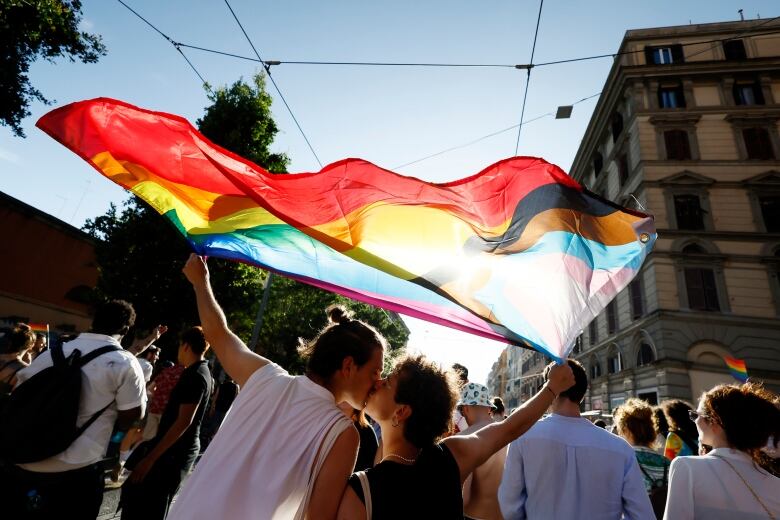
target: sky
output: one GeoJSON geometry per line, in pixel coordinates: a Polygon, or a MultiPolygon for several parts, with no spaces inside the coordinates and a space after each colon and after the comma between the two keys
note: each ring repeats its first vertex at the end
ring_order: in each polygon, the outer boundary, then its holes
{"type": "MultiPolygon", "coordinates": [[[[466,177],[516,153],[517,129],[478,139],[519,124],[527,72],[513,68],[358,67],[284,64],[270,68],[275,80],[323,165],[348,157],[358,157],[403,174],[438,183],[466,177]],[[439,152],[480,140],[474,144],[444,153],[439,152]]],[[[84,0],[82,30],[101,34],[109,52],[95,64],[37,61],[28,74],[34,86],[55,103],[50,107],[35,102],[24,124],[27,139],[15,138],[7,127],[0,127],[0,190],[78,227],[128,198],[126,193],[34,127],[35,120],[55,106],[93,97],[112,97],[147,108],[181,115],[194,123],[209,103],[199,79],[174,47],[115,0],[84,0]]],[[[263,60],[489,64],[526,64],[530,62],[539,2],[499,0],[489,2],[397,0],[393,2],[231,0],[231,5],[263,60]]],[[[547,0],[543,5],[533,63],[537,63],[616,52],[627,29],[738,20],[741,7],[747,20],[780,15],[776,1],[688,0],[644,2],[547,0]]],[[[600,92],[613,60],[607,58],[531,69],[524,120],[530,121],[521,131],[518,155],[540,156],[568,171],[597,101],[595,97],[577,104],[570,119],[555,120],[549,113],[600,92]]],[[[223,1],[127,0],[128,4],[176,42],[247,56],[255,55],[223,1]]],[[[411,350],[421,351],[444,364],[459,362],[469,367],[472,381],[483,382],[504,345],[408,318],[411,350]]],[[[290,172],[316,172],[321,168],[271,85],[273,112],[280,131],[272,148],[291,157],[290,172]]],[[[249,78],[258,70],[258,63],[187,49],[182,49],[201,75],[214,87],[249,78]]]]}

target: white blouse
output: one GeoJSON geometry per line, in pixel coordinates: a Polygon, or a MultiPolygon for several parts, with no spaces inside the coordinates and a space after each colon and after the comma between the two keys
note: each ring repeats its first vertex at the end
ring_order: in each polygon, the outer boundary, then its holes
{"type": "Polygon", "coordinates": [[[690,519],[713,520],[766,520],[771,517],[767,512],[767,508],[774,517],[780,519],[780,478],[775,477],[754,464],[750,456],[742,451],[725,448],[718,448],[703,456],[686,456],[674,458],[671,465],[668,495],[664,520],[686,520],[690,519]]]}

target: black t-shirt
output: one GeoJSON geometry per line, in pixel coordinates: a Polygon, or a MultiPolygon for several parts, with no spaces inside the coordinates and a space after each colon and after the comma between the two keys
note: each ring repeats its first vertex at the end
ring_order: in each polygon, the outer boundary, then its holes
{"type": "Polygon", "coordinates": [[[238,393],[238,387],[236,383],[230,380],[227,380],[220,384],[215,404],[215,411],[220,412],[227,412],[238,393]]]}
{"type": "Polygon", "coordinates": [[[190,455],[199,451],[199,436],[200,428],[212,390],[212,378],[206,361],[202,360],[195,363],[186,368],[171,393],[169,400],[161,417],[157,435],[153,443],[159,442],[175,421],[179,412],[180,405],[198,403],[198,407],[192,422],[182,435],[166,453],[170,455],[190,455]]]}
{"type": "Polygon", "coordinates": [[[378,443],[375,432],[371,426],[362,426],[356,421],[355,426],[358,430],[360,442],[355,466],[353,471],[362,471],[372,467],[378,447],[378,443]]]}
{"type": "MultiPolygon", "coordinates": [[[[369,481],[372,500],[373,520],[397,519],[412,520],[420,519],[455,520],[463,520],[463,504],[459,468],[449,449],[443,444],[437,444],[422,450],[414,464],[408,465],[395,462],[389,459],[365,471],[369,481]]],[[[363,502],[365,502],[359,478],[353,474],[349,480],[349,484],[363,502]]]]}

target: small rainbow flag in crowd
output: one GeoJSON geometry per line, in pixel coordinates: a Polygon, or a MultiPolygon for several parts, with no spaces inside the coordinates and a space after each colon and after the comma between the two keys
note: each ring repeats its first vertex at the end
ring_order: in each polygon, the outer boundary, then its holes
{"type": "Polygon", "coordinates": [[[724,356],[724,359],[729,369],[732,376],[739,381],[745,383],[748,379],[748,375],[745,362],[746,361],[727,356],[724,356]]]}
{"type": "Polygon", "coordinates": [[[39,332],[48,334],[49,332],[49,326],[48,324],[38,323],[30,323],[28,324],[33,332],[39,332]]]}
{"type": "Polygon", "coordinates": [[[140,197],[174,225],[197,253],[246,262],[361,301],[499,341],[534,348],[559,361],[568,354],[581,330],[635,277],[657,236],[651,216],[623,208],[591,193],[556,166],[534,156],[504,159],[469,177],[440,185],[397,174],[360,159],[346,159],[330,164],[317,173],[274,174],[210,142],[187,121],[179,116],[146,110],[115,100],[100,98],[71,104],[47,113],[36,125],[87,161],[104,176],[140,197]]]}

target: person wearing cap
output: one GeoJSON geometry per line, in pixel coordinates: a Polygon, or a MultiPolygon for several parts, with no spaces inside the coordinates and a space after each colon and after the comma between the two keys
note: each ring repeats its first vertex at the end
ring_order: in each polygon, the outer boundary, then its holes
{"type": "MultiPolygon", "coordinates": [[[[466,519],[495,520],[501,520],[502,518],[498,501],[498,489],[502,478],[507,451],[506,445],[470,474],[463,486],[464,514],[466,519]]],[[[469,383],[462,387],[457,407],[469,426],[457,435],[468,435],[493,422],[493,413],[496,409],[491,398],[487,387],[477,383],[469,383]]]]}

